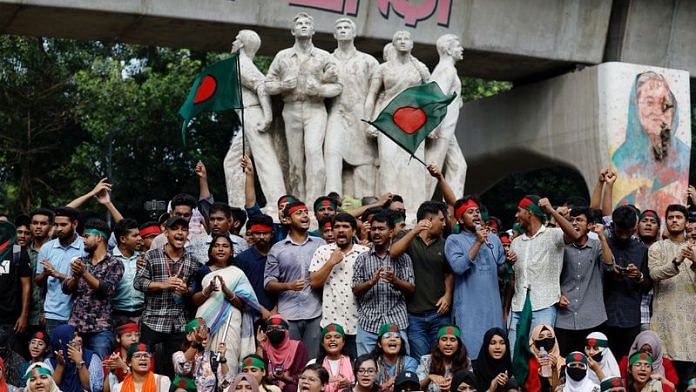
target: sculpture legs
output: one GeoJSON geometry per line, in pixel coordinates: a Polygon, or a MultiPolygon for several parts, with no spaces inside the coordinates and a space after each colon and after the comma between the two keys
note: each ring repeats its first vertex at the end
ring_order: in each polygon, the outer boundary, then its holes
{"type": "Polygon", "coordinates": [[[450,138],[450,139],[444,164],[444,170],[445,178],[450,185],[453,191],[457,197],[463,197],[467,169],[468,167],[464,156],[460,146],[455,136],[450,138]]]}

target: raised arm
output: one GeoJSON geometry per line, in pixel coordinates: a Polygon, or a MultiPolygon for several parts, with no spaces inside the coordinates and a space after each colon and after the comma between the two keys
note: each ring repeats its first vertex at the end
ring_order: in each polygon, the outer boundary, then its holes
{"type": "Polygon", "coordinates": [[[436,178],[438,187],[442,193],[445,201],[448,205],[453,207],[456,202],[457,198],[454,192],[437,166],[433,164],[428,164],[427,169],[432,177],[436,178]]]}
{"type": "Polygon", "coordinates": [[[602,212],[604,216],[608,216],[612,214],[613,208],[613,200],[612,202],[613,194],[613,186],[617,179],[617,173],[611,169],[607,169],[607,172],[605,176],[605,184],[603,192],[602,203],[602,212]]]}
{"type": "Polygon", "coordinates": [[[253,164],[248,155],[243,155],[241,162],[241,166],[245,173],[245,186],[244,190],[245,194],[245,208],[253,208],[256,204],[256,193],[254,179],[254,173],[253,164]]]}
{"type": "Polygon", "coordinates": [[[572,243],[576,241],[580,238],[580,234],[574,229],[571,223],[560,214],[557,210],[553,208],[548,198],[543,198],[539,200],[539,207],[547,213],[551,215],[562,230],[565,236],[566,243],[572,243]]]}
{"type": "Polygon", "coordinates": [[[608,169],[602,169],[599,174],[599,176],[591,195],[590,201],[589,208],[593,209],[597,209],[601,208],[602,196],[603,187],[605,179],[605,174],[608,169]]]}

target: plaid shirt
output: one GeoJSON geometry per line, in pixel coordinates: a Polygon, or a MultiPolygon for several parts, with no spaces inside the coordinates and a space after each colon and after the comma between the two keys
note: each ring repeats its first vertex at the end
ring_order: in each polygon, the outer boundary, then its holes
{"type": "Polygon", "coordinates": [[[148,287],[152,282],[163,282],[168,280],[170,276],[174,276],[180,271],[178,275],[190,286],[193,277],[200,264],[188,251],[179,259],[175,261],[165,253],[164,248],[152,249],[146,253],[144,259],[145,265],[138,269],[134,282],[134,287],[145,293],[145,307],[140,321],[153,330],[161,333],[182,332],[186,322],[184,299],[177,301],[174,290],[147,291],[148,287]]]}
{"type": "MultiPolygon", "coordinates": [[[[392,284],[380,279],[377,284],[370,288],[358,298],[358,323],[361,328],[370,333],[376,333],[381,325],[385,323],[396,323],[400,329],[406,329],[408,325],[408,317],[404,293],[392,284]]],[[[381,258],[377,255],[373,247],[368,251],[361,254],[355,260],[352,284],[353,288],[371,279],[379,268],[383,266],[392,268],[396,277],[411,284],[415,284],[412,262],[409,256],[405,253],[396,259],[392,259],[388,253],[381,258]]]]}
{"type": "MultiPolygon", "coordinates": [[[[123,275],[124,267],[120,260],[107,253],[104,258],[93,266],[90,256],[79,259],[85,264],[87,271],[99,281],[99,286],[94,290],[84,278],[80,278],[74,290],[72,310],[69,322],[80,333],[100,332],[111,328],[111,300],[115,293],[117,285],[123,275]]],[[[62,289],[64,293],[71,293],[66,290],[68,279],[62,282],[62,289]]]]}

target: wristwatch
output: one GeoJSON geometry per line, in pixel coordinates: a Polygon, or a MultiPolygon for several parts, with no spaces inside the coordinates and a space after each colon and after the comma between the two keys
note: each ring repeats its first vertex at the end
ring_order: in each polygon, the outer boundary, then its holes
{"type": "Polygon", "coordinates": [[[77,365],[76,363],[76,367],[78,370],[84,367],[85,365],[85,361],[80,361],[77,365]]]}

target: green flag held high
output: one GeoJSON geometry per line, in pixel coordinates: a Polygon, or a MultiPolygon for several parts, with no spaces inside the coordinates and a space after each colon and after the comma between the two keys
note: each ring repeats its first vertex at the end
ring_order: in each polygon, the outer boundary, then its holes
{"type": "Polygon", "coordinates": [[[446,115],[447,107],[456,97],[456,93],[449,96],[445,95],[435,81],[424,84],[407,88],[400,93],[386,106],[375,120],[368,122],[400,146],[413,155],[419,146],[431,131],[437,127],[446,115]]]}
{"type": "Polygon", "coordinates": [[[516,332],[516,339],[513,354],[512,372],[515,377],[520,383],[524,383],[527,378],[529,371],[528,360],[532,354],[529,348],[529,335],[531,327],[532,315],[532,309],[530,297],[530,289],[528,288],[525,301],[522,312],[520,314],[516,332]]]}
{"type": "Polygon", "coordinates": [[[237,54],[232,54],[229,58],[216,62],[201,72],[197,77],[184,103],[179,110],[179,114],[184,120],[182,127],[182,140],[185,145],[185,133],[190,120],[202,112],[217,112],[226,110],[243,108],[241,93],[241,86],[239,74],[239,62],[237,54]]]}

